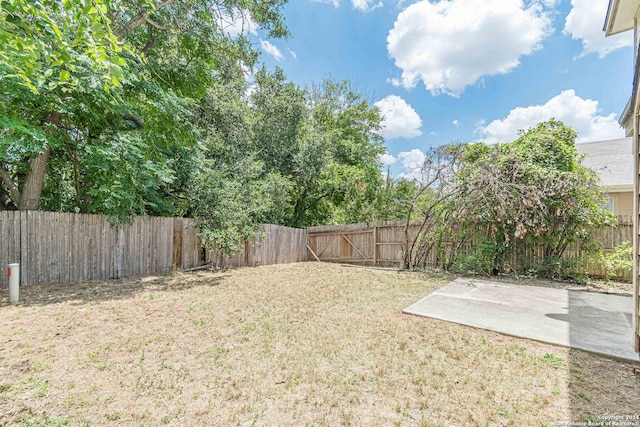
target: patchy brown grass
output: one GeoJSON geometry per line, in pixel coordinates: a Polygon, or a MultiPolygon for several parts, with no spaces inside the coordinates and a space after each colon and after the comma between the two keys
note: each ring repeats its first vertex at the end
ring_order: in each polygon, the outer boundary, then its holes
{"type": "Polygon", "coordinates": [[[551,425],[561,421],[594,419],[599,415],[637,415],[640,411],[640,378],[632,376],[630,365],[589,354],[436,320],[403,315],[400,310],[447,283],[445,277],[313,263],[250,268],[220,273],[207,272],[63,286],[37,286],[23,289],[23,305],[15,306],[0,306],[0,424],[51,425],[395,425],[551,425]]]}

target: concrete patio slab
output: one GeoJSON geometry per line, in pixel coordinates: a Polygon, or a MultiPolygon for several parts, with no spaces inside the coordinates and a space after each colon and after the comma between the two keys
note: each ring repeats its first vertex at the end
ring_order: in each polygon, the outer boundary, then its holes
{"type": "Polygon", "coordinates": [[[569,347],[620,359],[637,362],[640,356],[634,351],[633,334],[633,298],[624,296],[509,284],[475,279],[459,278],[405,309],[405,313],[448,321],[499,332],[505,334],[569,347]]]}

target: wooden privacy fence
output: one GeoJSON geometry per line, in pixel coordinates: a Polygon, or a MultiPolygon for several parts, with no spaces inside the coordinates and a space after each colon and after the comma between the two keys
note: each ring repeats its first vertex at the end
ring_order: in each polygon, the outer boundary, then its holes
{"type": "MultiPolygon", "coordinates": [[[[6,264],[20,262],[21,284],[57,283],[99,280],[196,268],[211,262],[222,267],[252,266],[306,261],[310,258],[324,261],[400,267],[405,241],[403,221],[314,227],[305,230],[266,224],[252,241],[244,243],[243,251],[233,256],[221,256],[215,251],[205,251],[199,238],[195,220],[186,218],[136,217],[132,223],[112,227],[105,216],[34,211],[0,211],[0,288],[8,287],[6,264]]],[[[621,223],[617,226],[593,231],[596,240],[600,242],[605,253],[609,252],[618,245],[632,239],[632,224],[621,223]]],[[[590,261],[575,244],[567,249],[565,259],[577,261],[582,270],[575,273],[597,276],[603,274],[598,265],[590,261]]],[[[509,262],[520,267],[541,258],[540,248],[517,248],[510,257],[509,262]]],[[[632,271],[619,271],[618,276],[625,279],[631,279],[632,271]]],[[[409,239],[413,238],[418,229],[417,224],[409,227],[409,239]]],[[[436,266],[437,260],[433,254],[426,265],[436,266]]]]}
{"type": "MultiPolygon", "coordinates": [[[[218,256],[215,252],[206,252],[197,236],[199,232],[193,219],[182,218],[136,217],[132,223],[112,228],[105,215],[93,215],[31,211],[0,211],[0,286],[5,289],[8,285],[7,264],[20,262],[21,285],[72,282],[111,279],[134,275],[161,273],[176,269],[187,269],[201,266],[218,256]]],[[[246,266],[303,261],[307,259],[307,230],[267,225],[252,242],[245,243],[243,252],[233,257],[222,257],[218,266],[246,266]]]]}
{"type": "MultiPolygon", "coordinates": [[[[350,263],[375,266],[401,267],[405,240],[405,221],[391,221],[331,226],[309,227],[309,245],[310,259],[317,259],[321,261],[350,263]]],[[[624,218],[619,218],[619,224],[615,227],[607,227],[591,232],[596,241],[600,243],[604,253],[608,253],[625,241],[632,242],[633,225],[624,221],[624,218]]],[[[573,273],[594,276],[603,276],[604,274],[599,265],[588,258],[578,245],[569,245],[563,257],[566,261],[574,261],[579,270],[573,273]]],[[[508,264],[521,271],[533,263],[541,261],[543,257],[542,248],[536,247],[524,247],[513,245],[514,250],[508,255],[508,264]]],[[[622,270],[617,272],[617,278],[631,280],[632,270],[622,270]]],[[[415,238],[420,225],[410,225],[408,232],[410,241],[415,238]]],[[[436,256],[433,252],[427,260],[426,264],[432,267],[438,267],[436,256]]]]}
{"type": "Polygon", "coordinates": [[[189,218],[170,218],[173,222],[173,237],[171,241],[173,254],[173,269],[190,269],[209,264],[216,264],[219,268],[267,265],[308,261],[306,245],[308,238],[308,230],[268,224],[263,225],[254,238],[249,242],[243,242],[243,250],[234,256],[220,255],[215,248],[209,251],[204,249],[198,235],[200,231],[197,227],[197,221],[189,218]]]}
{"type": "Polygon", "coordinates": [[[400,221],[367,223],[331,226],[309,227],[309,250],[311,254],[311,259],[317,259],[321,261],[351,263],[378,266],[400,266],[402,261],[402,254],[405,240],[404,231],[404,222],[400,221]]]}

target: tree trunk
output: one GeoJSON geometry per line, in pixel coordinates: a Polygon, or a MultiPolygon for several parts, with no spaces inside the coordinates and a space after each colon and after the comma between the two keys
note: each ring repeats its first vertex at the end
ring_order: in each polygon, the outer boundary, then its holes
{"type": "MultiPolygon", "coordinates": [[[[30,168],[20,193],[20,199],[18,205],[18,210],[36,210],[38,209],[49,157],[51,149],[48,145],[44,152],[29,161],[30,168]]],[[[61,120],[61,114],[57,112],[53,112],[42,121],[42,125],[46,132],[52,133],[51,129],[47,128],[47,125],[58,126],[61,120]]]]}
{"type": "Polygon", "coordinates": [[[41,154],[29,161],[30,169],[26,177],[21,193],[20,201],[18,207],[19,210],[37,210],[38,208],[48,161],[50,151],[50,147],[47,147],[45,151],[41,154]]]}

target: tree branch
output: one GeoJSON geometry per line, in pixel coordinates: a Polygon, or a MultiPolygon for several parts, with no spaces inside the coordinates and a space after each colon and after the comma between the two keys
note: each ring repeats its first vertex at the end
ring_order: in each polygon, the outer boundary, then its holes
{"type": "Polygon", "coordinates": [[[129,121],[135,124],[137,129],[140,130],[144,128],[143,124],[142,119],[131,114],[124,114],[123,117],[124,120],[129,121]]]}
{"type": "Polygon", "coordinates": [[[4,164],[3,161],[0,165],[0,176],[8,188],[15,203],[17,203],[20,199],[20,194],[19,190],[17,186],[13,180],[9,175],[4,164]]]}
{"type": "Polygon", "coordinates": [[[180,28],[169,26],[164,26],[154,21],[150,18],[147,17],[145,21],[151,26],[157,29],[164,30],[175,30],[180,28]]]}
{"type": "Polygon", "coordinates": [[[155,44],[154,35],[154,28],[150,25],[148,25],[147,31],[148,37],[147,41],[145,45],[141,50],[140,53],[146,56],[151,49],[154,45],[155,44]]]}
{"type": "MultiPolygon", "coordinates": [[[[130,31],[134,30],[142,25],[146,22],[148,22],[150,11],[146,10],[138,13],[135,17],[128,21],[119,29],[114,33],[116,37],[120,39],[124,36],[130,31]]],[[[159,10],[173,3],[178,0],[165,0],[157,6],[156,6],[155,10],[159,10]]]]}

